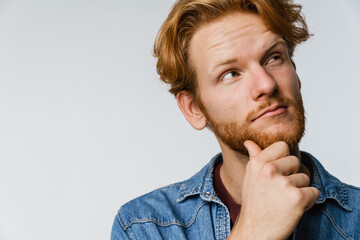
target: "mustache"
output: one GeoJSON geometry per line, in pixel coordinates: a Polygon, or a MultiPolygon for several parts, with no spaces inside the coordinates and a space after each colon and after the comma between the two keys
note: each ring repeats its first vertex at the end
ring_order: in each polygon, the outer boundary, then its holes
{"type": "Polygon", "coordinates": [[[248,114],[246,118],[246,122],[251,122],[255,117],[256,119],[257,114],[262,111],[266,108],[272,106],[270,105],[279,104],[284,105],[288,107],[291,106],[296,106],[296,102],[293,100],[289,98],[280,96],[276,96],[269,99],[265,100],[259,105],[257,109],[250,112],[248,114]]]}

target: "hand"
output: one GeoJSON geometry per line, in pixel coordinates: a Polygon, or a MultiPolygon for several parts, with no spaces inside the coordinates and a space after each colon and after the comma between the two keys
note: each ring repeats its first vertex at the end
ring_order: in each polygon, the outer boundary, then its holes
{"type": "Polygon", "coordinates": [[[248,140],[244,144],[248,151],[250,159],[247,165],[242,190],[242,206],[240,215],[237,220],[228,239],[286,239],[292,233],[303,213],[314,205],[318,197],[319,193],[317,189],[313,187],[309,187],[310,179],[305,173],[298,173],[300,162],[298,158],[294,156],[290,156],[288,145],[284,142],[277,142],[262,150],[257,144],[252,141],[248,140]]]}

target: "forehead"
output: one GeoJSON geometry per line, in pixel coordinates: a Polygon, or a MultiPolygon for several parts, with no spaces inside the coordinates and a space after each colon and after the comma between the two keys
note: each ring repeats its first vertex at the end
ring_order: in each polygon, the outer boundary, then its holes
{"type": "Polygon", "coordinates": [[[220,61],[225,61],[232,58],[247,58],[251,55],[261,54],[261,52],[280,38],[278,35],[270,31],[265,25],[259,16],[255,14],[242,12],[237,12],[228,14],[221,18],[210,23],[206,24],[196,31],[190,43],[190,58],[191,62],[196,69],[201,71],[205,70],[210,71],[204,67],[211,67],[220,61]]]}
{"type": "Polygon", "coordinates": [[[243,37],[250,37],[258,34],[269,30],[264,24],[261,18],[257,15],[252,13],[242,12],[233,12],[226,15],[216,20],[206,24],[201,27],[194,35],[192,40],[195,41],[200,38],[205,41],[204,43],[208,45],[212,48],[217,46],[226,41],[234,38],[243,37]]]}

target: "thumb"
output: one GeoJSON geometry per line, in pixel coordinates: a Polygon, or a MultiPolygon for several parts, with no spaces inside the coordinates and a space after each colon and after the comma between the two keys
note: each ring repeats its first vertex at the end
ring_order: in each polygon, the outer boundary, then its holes
{"type": "Polygon", "coordinates": [[[246,140],[244,143],[245,148],[248,150],[249,156],[250,159],[254,157],[263,150],[253,141],[251,140],[246,140]]]}

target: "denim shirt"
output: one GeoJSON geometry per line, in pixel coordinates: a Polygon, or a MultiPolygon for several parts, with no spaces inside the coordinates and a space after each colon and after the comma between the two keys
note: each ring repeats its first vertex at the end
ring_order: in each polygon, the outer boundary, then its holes
{"type": "MultiPolygon", "coordinates": [[[[141,240],[148,239],[154,240],[161,239],[203,239],[226,239],[230,232],[230,214],[226,207],[215,194],[213,186],[213,172],[214,166],[218,161],[222,161],[222,155],[218,154],[201,170],[188,180],[161,188],[133,200],[122,206],[115,218],[111,235],[111,240],[128,239],[137,239],[141,240]]],[[[319,197],[315,205],[303,215],[293,233],[293,239],[313,240],[318,239],[360,239],[360,189],[356,187],[342,183],[336,178],[328,173],[320,163],[309,153],[301,152],[303,162],[312,172],[312,185],[320,191],[319,197]]]]}

